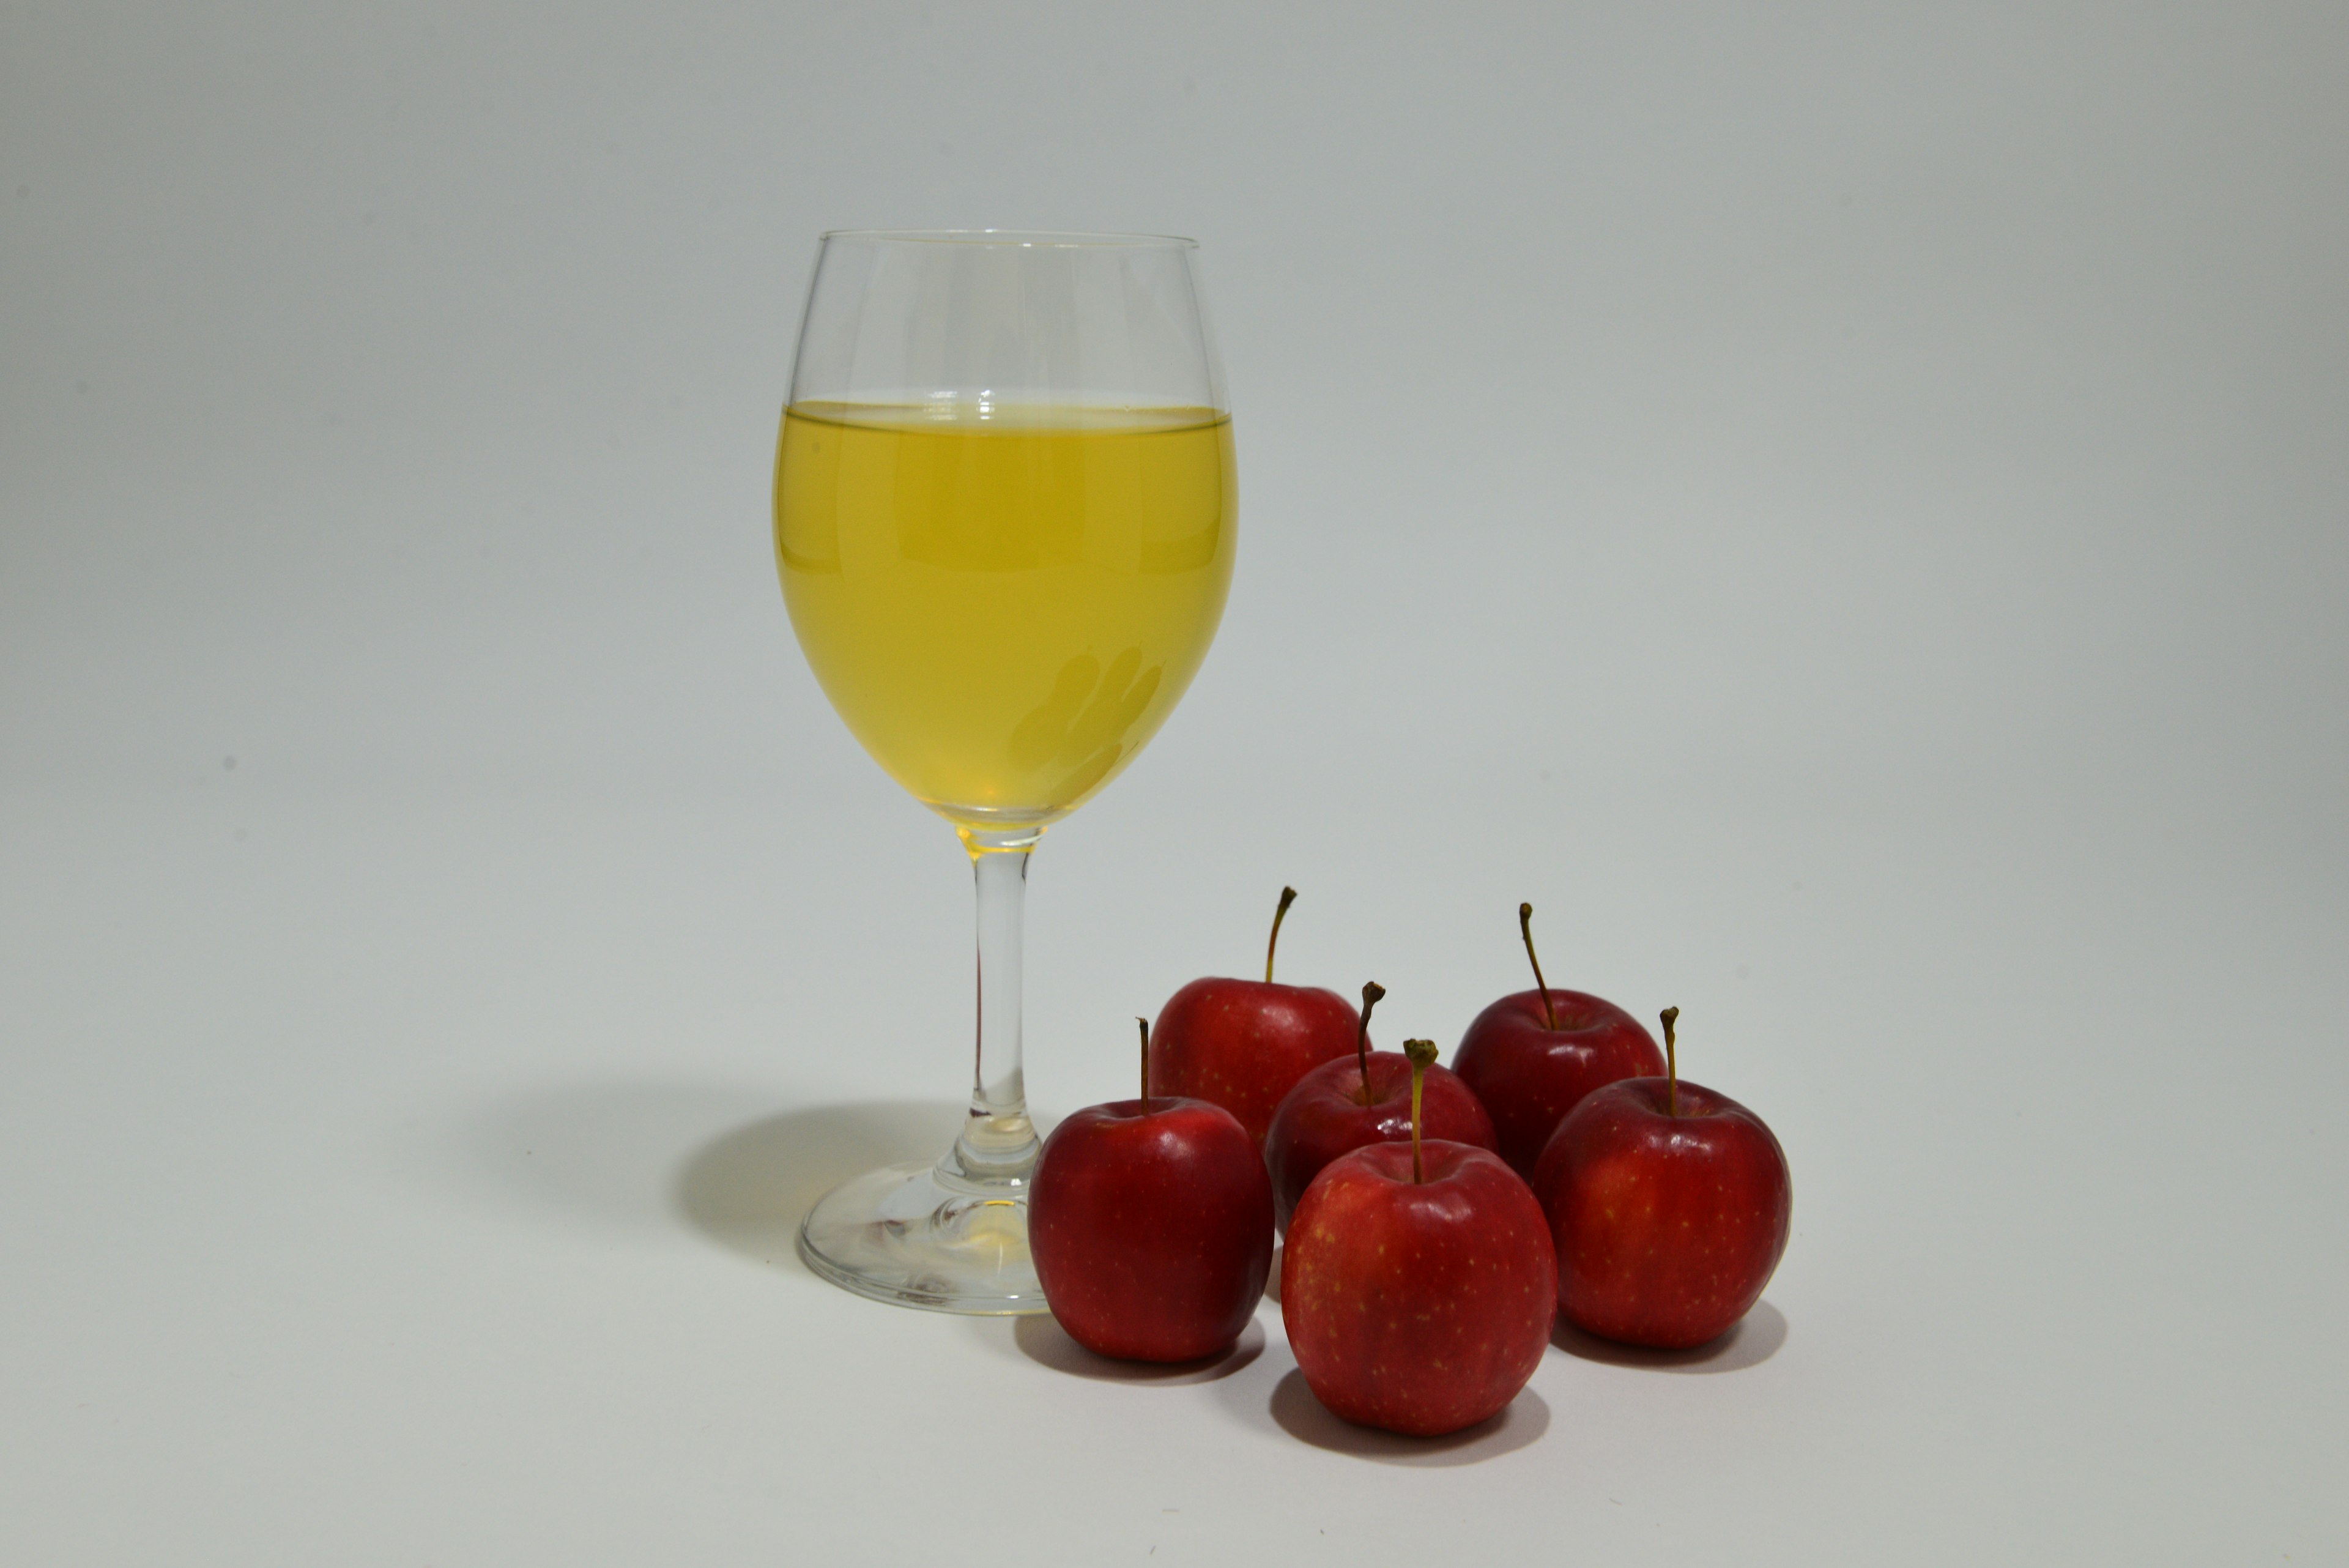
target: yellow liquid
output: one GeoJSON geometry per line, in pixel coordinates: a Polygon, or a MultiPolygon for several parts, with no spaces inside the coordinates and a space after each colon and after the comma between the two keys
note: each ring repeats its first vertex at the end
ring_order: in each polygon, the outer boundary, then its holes
{"type": "Polygon", "coordinates": [[[937,409],[811,402],[785,410],[773,493],[779,569],[794,630],[818,680],[859,742],[903,787],[956,823],[983,829],[1043,823],[1063,815],[1112,779],[1157,730],[1195,676],[1220,620],[1233,567],[1237,496],[1229,417],[1207,410],[949,406],[937,409]]]}

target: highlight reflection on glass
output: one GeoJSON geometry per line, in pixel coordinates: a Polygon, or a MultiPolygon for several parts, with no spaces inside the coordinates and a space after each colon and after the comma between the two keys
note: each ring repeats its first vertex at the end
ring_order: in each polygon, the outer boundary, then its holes
{"type": "Polygon", "coordinates": [[[1231,428],[1188,241],[1138,237],[988,234],[828,234],[820,254],[779,446],[775,486],[776,554],[793,627],[815,676],[851,732],[900,785],[956,826],[973,860],[980,900],[980,1026],[970,1122],[947,1158],[860,1177],[820,1203],[801,1231],[802,1255],[827,1278],[880,1298],[965,1312],[1040,1310],[1025,1246],[1024,1185],[1037,1150],[1019,1067],[1019,908],[1028,855],[1043,830],[1107,784],[1156,732],[1197,671],[1221,617],[1234,561],[1236,494],[1231,428]]]}

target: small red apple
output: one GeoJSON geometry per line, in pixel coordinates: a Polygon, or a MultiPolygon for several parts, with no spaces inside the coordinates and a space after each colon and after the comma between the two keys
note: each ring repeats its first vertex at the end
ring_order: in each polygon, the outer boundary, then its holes
{"type": "MultiPolygon", "coordinates": [[[[1414,1073],[1406,1054],[1368,1050],[1367,1023],[1375,1004],[1386,993],[1375,981],[1365,984],[1355,1059],[1329,1061],[1307,1073],[1280,1102],[1265,1138],[1264,1153],[1274,1188],[1277,1225],[1285,1231],[1300,1198],[1315,1176],[1338,1157],[1373,1142],[1407,1142],[1413,1135],[1411,1106],[1414,1073]]],[[[1441,1066],[1430,1065],[1424,1074],[1423,1137],[1492,1149],[1495,1146],[1493,1124],[1476,1097],[1457,1076],[1441,1066]]]]}
{"type": "Polygon", "coordinates": [[[1661,1052],[1637,1020],[1613,1003],[1590,994],[1546,987],[1530,936],[1531,904],[1520,906],[1521,934],[1537,979],[1537,989],[1503,997],[1487,1006],[1470,1024],[1454,1055],[1453,1069],[1481,1100],[1495,1126],[1497,1151],[1521,1177],[1529,1177],[1552,1132],[1584,1095],[1619,1079],[1661,1074],[1665,1064],[1661,1052]]]}
{"type": "MultiPolygon", "coordinates": [[[[1473,1425],[1504,1409],[1528,1380],[1549,1342],[1557,1281],[1547,1224],[1525,1185],[1493,1152],[1465,1145],[1413,1138],[1409,1146],[1381,1140],[1332,1160],[1309,1186],[1293,1219],[1283,1260],[1281,1303],[1288,1340],[1309,1388],[1331,1412],[1351,1421],[1412,1435],[1434,1436],[1473,1425]]],[[[1422,1072],[1436,1056],[1432,1041],[1407,1042],[1409,1061],[1422,1072]]]]}
{"type": "Polygon", "coordinates": [[[1533,1185],[1549,1218],[1557,1264],[1560,1309],[1570,1322],[1594,1334],[1641,1345],[1678,1349],[1702,1345],[1725,1332],[1758,1301],[1785,1248],[1791,1221],[1791,1179],[1781,1147],[1763,1120],[1725,1096],[1677,1078],[1674,1034],[1678,1008],[1661,1013],[1667,1046],[1666,1075],[1619,1081],[1593,1092],[1564,1120],[1542,1155],[1533,1185]]]}
{"type": "Polygon", "coordinates": [[[1273,962],[1280,924],[1297,893],[1285,886],[1275,915],[1263,981],[1227,978],[1204,978],[1185,984],[1165,1004],[1156,1021],[1150,1091],[1154,1095],[1185,1096],[1208,1101],[1231,1112],[1260,1147],[1278,1102],[1309,1069],[1351,1051],[1360,1023],[1353,1007],[1333,991],[1273,983],[1273,962]]]}
{"type": "Polygon", "coordinates": [[[1155,1362],[1190,1361],[1229,1350],[1251,1319],[1268,1276],[1273,1241],[1271,1191],[1257,1146],[1229,1112],[1197,1099],[1154,1096],[1149,1088],[1151,1045],[1148,1022],[1141,1023],[1143,1097],[1087,1107],[1061,1122],[1043,1146],[1028,1195],[1031,1255],[1049,1309],[1072,1339],[1102,1355],[1155,1362]]]}

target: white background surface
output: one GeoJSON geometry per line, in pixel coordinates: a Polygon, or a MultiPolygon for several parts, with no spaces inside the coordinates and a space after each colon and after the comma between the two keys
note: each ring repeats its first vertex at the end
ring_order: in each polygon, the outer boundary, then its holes
{"type": "Polygon", "coordinates": [[[2326,1562],[2347,1554],[2343,1099],[2349,921],[2349,16],[2336,6],[1585,7],[84,4],[0,9],[0,1556],[21,1564],[1333,1562],[2326,1562]],[[786,628],[763,514],[774,421],[815,234],[825,226],[987,224],[1169,230],[1202,238],[1238,419],[1243,546],[1223,637],[1185,704],[1138,766],[1043,846],[1030,884],[1030,1085],[1046,1111],[1121,1093],[1133,1015],[1199,972],[1246,972],[1279,883],[1299,885],[1283,978],[1392,988],[1381,1035],[1443,1038],[1521,978],[1513,907],[1534,900],[1553,981],[1686,1013],[1686,1066],[1771,1119],[1795,1168],[1796,1236],[1754,1324],[1713,1361],[1666,1368],[1554,1351],[1502,1429],[1435,1450],[1348,1438],[1299,1400],[1278,1324],[1228,1376],[1161,1386],[1098,1376],[1047,1329],[886,1311],[821,1286],[788,1252],[796,1211],[827,1180],[945,1137],[968,1036],[968,877],[948,832],[895,793],[828,711],[786,628]]]}

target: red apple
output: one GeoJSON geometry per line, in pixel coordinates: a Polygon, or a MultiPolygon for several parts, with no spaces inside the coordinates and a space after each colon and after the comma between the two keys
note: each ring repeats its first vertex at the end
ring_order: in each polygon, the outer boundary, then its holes
{"type": "Polygon", "coordinates": [[[1271,1190],[1257,1146],[1227,1111],[1200,1100],[1154,1096],[1147,1087],[1152,1053],[1148,1022],[1141,1023],[1143,1097],[1088,1107],[1061,1122],[1042,1147],[1028,1196],[1030,1251],[1049,1309],[1072,1339],[1102,1355],[1154,1362],[1192,1361],[1229,1350],[1251,1318],[1268,1276],[1273,1240],[1271,1190]]]}
{"type": "MultiPolygon", "coordinates": [[[[1469,1427],[1504,1409],[1528,1380],[1548,1344],[1556,1303],[1556,1267],[1547,1222],[1526,1186],[1494,1153],[1472,1146],[1415,1139],[1411,1144],[1371,1143],[1331,1161],[1308,1188],[1291,1223],[1283,1261],[1281,1303],[1288,1337],[1309,1388],[1332,1413],[1350,1420],[1405,1434],[1433,1436],[1469,1427]]],[[[1415,1065],[1433,1063],[1433,1043],[1415,1040],[1405,1047],[1415,1065]]]]}
{"type": "Polygon", "coordinates": [[[1196,980],[1183,987],[1165,1003],[1155,1023],[1150,1093],[1201,1098],[1230,1111],[1260,1147],[1276,1107],[1299,1077],[1317,1064],[1351,1052],[1359,1027],[1355,1010],[1344,998],[1326,989],[1273,983],[1273,961],[1280,923],[1297,893],[1284,887],[1273,924],[1263,981],[1217,977],[1196,980]]]}
{"type": "Polygon", "coordinates": [[[1791,1220],[1791,1179],[1781,1147],[1763,1120],[1729,1097],[1677,1078],[1673,1035],[1678,1009],[1661,1013],[1669,1052],[1664,1077],[1623,1080],[1594,1091],[1565,1119],[1542,1155],[1533,1185],[1549,1218],[1557,1264],[1560,1309],[1570,1322],[1594,1334],[1641,1345],[1678,1349],[1702,1345],[1725,1332],[1758,1301],[1786,1246],[1791,1220]]]}
{"type": "MultiPolygon", "coordinates": [[[[1413,1067],[1406,1054],[1368,1050],[1367,1023],[1384,989],[1372,982],[1366,984],[1355,1059],[1327,1062],[1307,1073],[1279,1103],[1264,1142],[1264,1154],[1274,1189],[1277,1225],[1285,1231],[1304,1190],[1323,1168],[1340,1156],[1373,1142],[1408,1142],[1413,1134],[1412,1110],[1413,1067]]],[[[1476,1097],[1458,1077],[1443,1067],[1432,1065],[1424,1073],[1423,1137],[1494,1149],[1493,1124],[1476,1097]]]]}
{"type": "Polygon", "coordinates": [[[1543,981],[1530,935],[1531,905],[1520,904],[1521,933],[1537,978],[1537,989],[1503,997],[1490,1004],[1472,1022],[1454,1056],[1453,1069],[1476,1095],[1495,1123],[1497,1152],[1522,1176],[1529,1177],[1550,1135],[1584,1096],[1604,1085],[1628,1077],[1659,1075],[1666,1064],[1653,1039],[1633,1016],[1601,998],[1578,992],[1549,989],[1543,981]]]}

